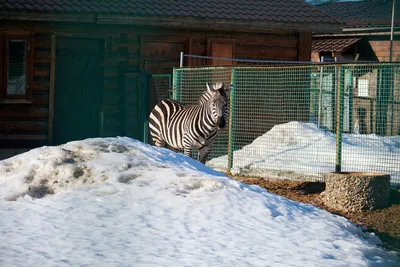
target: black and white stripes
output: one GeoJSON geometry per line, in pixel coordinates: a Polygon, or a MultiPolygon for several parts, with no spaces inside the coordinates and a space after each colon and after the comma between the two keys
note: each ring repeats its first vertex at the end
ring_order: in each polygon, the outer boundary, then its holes
{"type": "Polygon", "coordinates": [[[220,128],[224,128],[226,123],[227,115],[228,94],[232,87],[230,86],[225,87],[223,83],[217,83],[212,86],[207,84],[207,91],[201,96],[197,105],[185,106],[176,101],[170,100],[162,100],[155,106],[150,114],[149,123],[150,134],[156,146],[164,147],[167,143],[174,150],[183,150],[186,156],[192,157],[192,151],[194,148],[198,149],[198,160],[203,163],[206,161],[212,145],[220,128]]]}

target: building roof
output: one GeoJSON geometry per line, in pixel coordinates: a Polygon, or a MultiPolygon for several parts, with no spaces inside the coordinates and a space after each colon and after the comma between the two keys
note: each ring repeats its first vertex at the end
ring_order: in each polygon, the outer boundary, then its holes
{"type": "Polygon", "coordinates": [[[341,38],[339,39],[314,39],[312,43],[312,51],[315,52],[341,52],[355,43],[361,39],[362,38],[341,38]]]}
{"type": "Polygon", "coordinates": [[[123,15],[147,17],[165,17],[201,19],[226,20],[268,22],[277,24],[288,23],[294,24],[313,25],[317,24],[337,27],[344,25],[341,21],[325,14],[313,6],[310,5],[301,0],[248,0],[244,2],[240,0],[131,0],[0,0],[0,11],[53,13],[78,13],[83,14],[87,13],[123,15]]]}
{"type": "MultiPolygon", "coordinates": [[[[346,28],[373,27],[385,27],[390,26],[392,17],[392,10],[393,0],[363,0],[365,1],[343,2],[333,2],[317,6],[320,10],[334,17],[342,19],[346,24],[346,28]]],[[[395,24],[400,26],[400,1],[396,1],[395,10],[395,24]]]]}

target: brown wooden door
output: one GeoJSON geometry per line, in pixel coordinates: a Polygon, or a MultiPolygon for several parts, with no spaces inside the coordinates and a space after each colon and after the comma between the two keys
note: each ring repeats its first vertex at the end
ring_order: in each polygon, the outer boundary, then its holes
{"type": "Polygon", "coordinates": [[[92,137],[98,137],[100,133],[100,115],[102,99],[103,83],[104,85],[102,64],[103,60],[103,46],[101,41],[96,39],[72,38],[57,38],[56,47],[56,59],[54,109],[54,123],[53,136],[54,144],[60,144],[74,140],[79,140],[92,137]]]}
{"type": "Polygon", "coordinates": [[[231,60],[222,60],[217,58],[222,58],[229,59],[234,58],[235,54],[235,40],[229,39],[225,39],[212,38],[208,39],[208,50],[207,52],[208,56],[214,57],[207,63],[213,66],[229,66],[233,65],[233,61],[231,60]]]}
{"type": "MultiPolygon", "coordinates": [[[[212,43],[211,45],[212,57],[227,58],[233,58],[233,47],[231,43],[212,43]]],[[[221,66],[232,65],[232,61],[222,60],[216,59],[212,59],[212,65],[215,66],[221,66]]]]}

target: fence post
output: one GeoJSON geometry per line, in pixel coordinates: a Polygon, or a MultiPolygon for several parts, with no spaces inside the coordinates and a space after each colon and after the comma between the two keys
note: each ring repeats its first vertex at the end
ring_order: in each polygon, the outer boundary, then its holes
{"type": "Polygon", "coordinates": [[[391,66],[387,64],[383,64],[380,70],[380,74],[378,77],[378,83],[376,101],[376,134],[378,135],[385,136],[387,132],[388,124],[388,120],[389,102],[391,95],[390,90],[391,92],[390,84],[392,84],[391,70],[390,69],[391,66]]]}
{"type": "Polygon", "coordinates": [[[141,106],[142,126],[142,135],[143,141],[144,143],[148,143],[148,115],[148,94],[150,83],[149,78],[150,80],[150,74],[147,72],[142,72],[141,77],[141,99],[142,104],[141,106]]]}
{"type": "Polygon", "coordinates": [[[184,62],[184,52],[180,52],[180,66],[182,69],[184,62]]]}
{"type": "MultiPolygon", "coordinates": [[[[322,113],[322,106],[323,100],[322,102],[323,90],[323,65],[321,65],[320,70],[319,90],[319,94],[318,111],[318,127],[321,127],[322,113]]],[[[321,60],[322,63],[324,61],[324,57],[322,55],[321,60]]]]}
{"type": "Polygon", "coordinates": [[[338,68],[337,77],[338,77],[336,85],[337,96],[336,103],[336,153],[335,168],[335,172],[341,172],[342,150],[342,143],[343,121],[343,116],[344,94],[344,79],[345,75],[344,74],[344,68],[345,67],[341,66],[338,68]]]}
{"type": "Polygon", "coordinates": [[[395,101],[395,78],[394,65],[392,65],[390,66],[391,72],[390,70],[391,74],[390,88],[391,94],[391,119],[390,126],[391,124],[390,131],[390,135],[396,135],[394,132],[394,119],[395,113],[394,109],[395,101]]]}
{"type": "Polygon", "coordinates": [[[236,68],[232,68],[232,79],[231,77],[232,84],[232,89],[230,95],[230,106],[229,119],[228,140],[228,171],[230,172],[233,166],[233,161],[234,141],[234,120],[235,116],[236,88],[236,68]]]}

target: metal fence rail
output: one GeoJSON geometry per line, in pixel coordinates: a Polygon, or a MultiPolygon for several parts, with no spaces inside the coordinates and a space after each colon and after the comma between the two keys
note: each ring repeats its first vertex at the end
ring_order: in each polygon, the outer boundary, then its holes
{"type": "Polygon", "coordinates": [[[173,98],[183,103],[194,104],[205,89],[206,82],[222,81],[233,84],[233,90],[230,97],[230,110],[229,127],[221,132],[214,145],[207,165],[222,171],[230,171],[234,174],[291,179],[312,180],[322,180],[325,172],[340,171],[382,172],[391,174],[393,184],[400,184],[400,63],[348,64],[338,64],[249,67],[224,67],[180,68],[174,70],[173,87],[173,98]]]}

